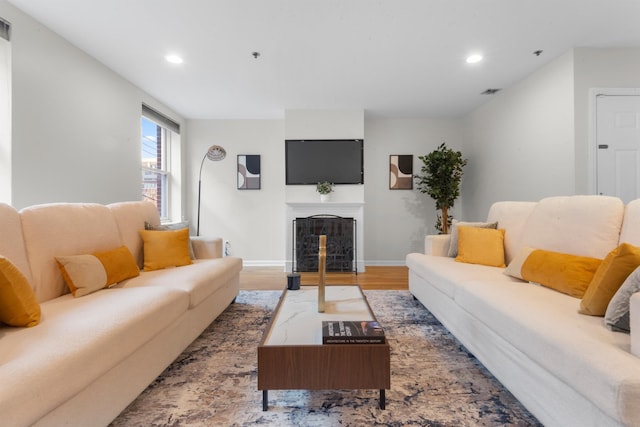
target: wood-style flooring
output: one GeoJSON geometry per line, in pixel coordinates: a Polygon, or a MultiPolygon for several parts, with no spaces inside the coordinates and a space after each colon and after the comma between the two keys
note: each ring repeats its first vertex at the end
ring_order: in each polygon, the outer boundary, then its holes
{"type": "MultiPolygon", "coordinates": [[[[365,272],[353,273],[326,273],[326,284],[358,284],[363,290],[408,290],[408,269],[404,266],[365,266],[365,272]]],[[[283,271],[283,267],[244,267],[240,275],[240,289],[249,290],[281,290],[287,286],[287,272],[283,271]]],[[[301,285],[314,285],[318,283],[318,274],[302,272],[301,277],[301,285]]]]}

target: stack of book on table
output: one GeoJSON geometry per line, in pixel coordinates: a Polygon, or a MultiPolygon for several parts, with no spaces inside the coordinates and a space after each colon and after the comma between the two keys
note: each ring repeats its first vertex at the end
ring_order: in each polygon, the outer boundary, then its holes
{"type": "Polygon", "coordinates": [[[322,321],[322,334],[323,344],[385,344],[385,339],[384,331],[377,321],[322,321]]]}

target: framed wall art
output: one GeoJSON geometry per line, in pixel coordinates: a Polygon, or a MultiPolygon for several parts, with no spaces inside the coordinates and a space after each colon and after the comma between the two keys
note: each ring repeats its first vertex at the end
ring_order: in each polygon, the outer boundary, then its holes
{"type": "Polygon", "coordinates": [[[257,190],[261,189],[261,155],[237,155],[237,188],[240,190],[257,190]]]}
{"type": "Polygon", "coordinates": [[[389,169],[390,173],[389,177],[389,189],[395,190],[406,189],[410,190],[413,189],[413,155],[390,155],[389,164],[389,169]]]}

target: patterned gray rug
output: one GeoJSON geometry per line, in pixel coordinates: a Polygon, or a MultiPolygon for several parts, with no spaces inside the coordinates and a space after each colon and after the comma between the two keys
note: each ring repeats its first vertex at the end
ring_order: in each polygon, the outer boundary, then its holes
{"type": "Polygon", "coordinates": [[[263,425],[284,426],[452,426],[537,426],[541,425],[427,310],[406,291],[365,291],[369,302],[384,329],[391,347],[391,390],[387,391],[386,411],[378,409],[378,390],[269,391],[269,411],[262,412],[262,393],[257,388],[257,345],[280,296],[280,291],[241,291],[236,302],[222,314],[113,422],[112,426],[243,426],[263,425]]]}

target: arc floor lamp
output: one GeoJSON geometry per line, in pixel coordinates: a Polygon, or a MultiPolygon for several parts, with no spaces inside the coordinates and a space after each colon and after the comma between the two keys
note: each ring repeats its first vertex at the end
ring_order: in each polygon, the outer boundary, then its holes
{"type": "Polygon", "coordinates": [[[205,159],[208,159],[212,161],[218,161],[223,160],[226,156],[226,152],[224,148],[218,145],[213,145],[209,147],[207,153],[203,157],[201,164],[199,173],[198,194],[198,204],[197,227],[197,231],[196,235],[199,236],[200,213],[201,199],[201,185],[202,181],[201,178],[202,174],[202,170],[205,159]]]}

